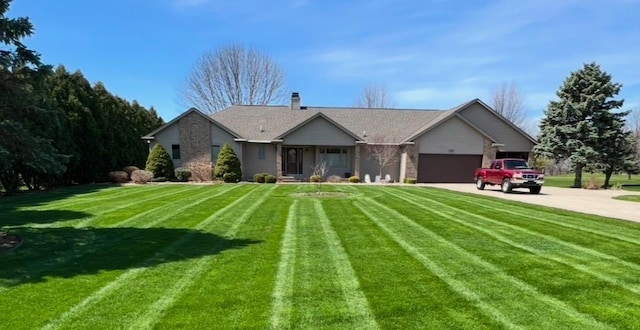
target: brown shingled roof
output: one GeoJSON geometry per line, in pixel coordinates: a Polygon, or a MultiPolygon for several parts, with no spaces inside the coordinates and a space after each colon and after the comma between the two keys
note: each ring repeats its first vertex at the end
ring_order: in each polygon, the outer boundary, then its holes
{"type": "Polygon", "coordinates": [[[353,108],[323,107],[314,107],[310,106],[300,110],[293,110],[286,106],[255,106],[237,105],[211,115],[211,117],[248,140],[275,140],[292,128],[315,116],[320,113],[339,124],[354,135],[365,141],[369,137],[376,135],[381,135],[387,138],[389,142],[401,142],[419,129],[432,122],[446,111],[405,109],[375,109],[353,108]]]}

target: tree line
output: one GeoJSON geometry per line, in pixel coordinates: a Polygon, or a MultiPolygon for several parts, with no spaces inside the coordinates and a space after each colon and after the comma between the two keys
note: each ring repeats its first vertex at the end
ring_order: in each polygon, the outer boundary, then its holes
{"type": "Polygon", "coordinates": [[[91,85],[79,70],[71,74],[62,66],[54,68],[41,62],[39,54],[25,46],[20,40],[33,34],[33,26],[27,18],[6,18],[11,0],[0,0],[0,184],[7,193],[15,192],[23,185],[30,189],[77,183],[86,183],[106,180],[109,171],[129,165],[144,166],[149,147],[139,138],[164,123],[153,108],[147,109],[136,102],[130,102],[109,92],[102,83],[91,85]]]}

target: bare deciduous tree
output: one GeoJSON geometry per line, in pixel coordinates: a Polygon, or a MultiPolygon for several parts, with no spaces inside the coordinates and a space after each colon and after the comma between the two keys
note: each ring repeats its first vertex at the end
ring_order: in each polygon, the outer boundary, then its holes
{"type": "Polygon", "coordinates": [[[365,149],[369,152],[370,159],[375,160],[379,168],[379,174],[382,179],[382,172],[386,167],[395,163],[399,160],[399,147],[396,143],[390,142],[383,135],[377,134],[371,137],[367,142],[365,149]]]}
{"type": "Polygon", "coordinates": [[[247,49],[240,45],[233,44],[204,54],[195,64],[179,92],[179,101],[185,106],[189,107],[193,106],[207,113],[214,113],[235,104],[262,105],[283,101],[285,96],[284,86],[285,76],[283,69],[269,56],[254,49],[247,49]]]}
{"type": "Polygon", "coordinates": [[[524,97],[514,83],[507,84],[503,83],[500,87],[492,92],[492,106],[494,110],[513,123],[520,128],[525,122],[528,115],[525,105],[525,101],[524,97]]]}
{"type": "Polygon", "coordinates": [[[381,84],[368,84],[362,91],[362,93],[359,98],[356,102],[355,106],[361,108],[390,108],[394,106],[394,103],[389,96],[386,86],[381,84]]]}
{"type": "Polygon", "coordinates": [[[324,180],[329,168],[326,162],[324,161],[320,161],[313,166],[311,167],[312,173],[312,177],[315,177],[314,176],[318,178],[317,185],[318,191],[318,195],[321,191],[321,184],[324,180]]]}

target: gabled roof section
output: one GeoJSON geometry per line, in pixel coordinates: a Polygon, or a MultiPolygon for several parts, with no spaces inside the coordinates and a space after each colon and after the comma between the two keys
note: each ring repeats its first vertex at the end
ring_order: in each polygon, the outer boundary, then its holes
{"type": "Polygon", "coordinates": [[[415,131],[405,139],[405,142],[411,141],[443,123],[454,116],[462,120],[483,135],[495,142],[499,142],[488,133],[482,130],[459,114],[460,113],[472,105],[478,104],[494,115],[500,120],[503,121],[522,135],[535,144],[538,142],[520,128],[519,128],[501,115],[496,112],[490,107],[479,99],[477,98],[468,102],[464,103],[449,110],[442,111],[440,115],[422,127],[415,131]]]}
{"type": "Polygon", "coordinates": [[[298,110],[293,110],[288,106],[268,106],[236,105],[211,115],[212,118],[224,124],[240,134],[244,138],[249,140],[272,141],[277,140],[313,119],[318,118],[319,114],[334,125],[360,141],[366,141],[370,137],[378,134],[389,138],[389,142],[401,143],[410,132],[416,130],[442,113],[438,110],[392,109],[373,109],[341,107],[318,107],[308,106],[298,110]]]}
{"type": "Polygon", "coordinates": [[[161,126],[153,131],[142,137],[142,139],[149,140],[154,139],[154,136],[166,128],[172,125],[177,122],[184,117],[191,113],[195,113],[201,116],[222,129],[228,133],[236,138],[242,138],[238,134],[221,123],[206,115],[199,110],[192,107],[175,118],[169,122],[161,126]]]}
{"type": "Polygon", "coordinates": [[[278,140],[282,139],[286,136],[295,131],[314,120],[320,118],[327,120],[327,121],[355,139],[356,141],[361,140],[361,137],[354,133],[350,131],[337,122],[330,118],[322,112],[315,112],[315,114],[306,119],[277,137],[275,138],[278,140]]]}

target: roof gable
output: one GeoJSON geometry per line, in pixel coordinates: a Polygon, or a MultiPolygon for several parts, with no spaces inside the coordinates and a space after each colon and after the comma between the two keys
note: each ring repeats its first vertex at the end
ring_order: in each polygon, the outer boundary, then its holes
{"type": "Polygon", "coordinates": [[[356,140],[360,140],[360,137],[356,134],[350,131],[326,115],[321,112],[316,112],[316,113],[285,132],[279,135],[276,139],[280,140],[281,139],[303,127],[311,122],[316,119],[321,118],[327,121],[334,126],[343,132],[350,136],[356,140]]]}
{"type": "Polygon", "coordinates": [[[504,117],[496,112],[483,102],[477,98],[475,99],[443,112],[440,116],[425,125],[406,138],[405,142],[414,140],[435,127],[440,125],[454,116],[466,122],[470,126],[494,142],[499,142],[490,133],[483,130],[465,117],[460,115],[461,112],[476,104],[493,115],[499,120],[505,123],[515,130],[524,137],[533,143],[538,143],[532,137],[512,123],[504,117]]]}
{"type": "Polygon", "coordinates": [[[227,127],[219,122],[208,116],[203,113],[197,109],[192,107],[175,118],[167,123],[163,125],[151,132],[142,137],[142,139],[154,139],[154,136],[160,132],[178,122],[179,120],[192,113],[194,113],[201,116],[228,133],[236,138],[240,138],[240,136],[232,130],[227,127]]]}

